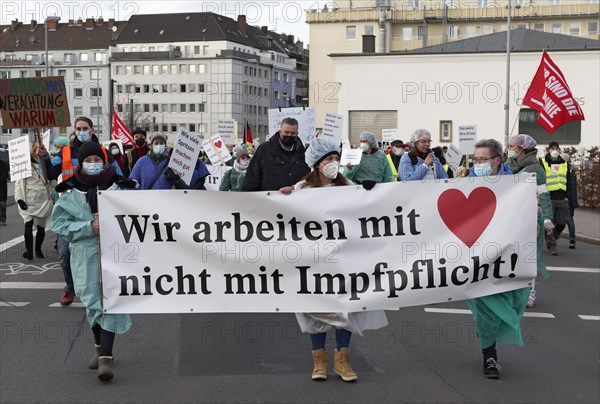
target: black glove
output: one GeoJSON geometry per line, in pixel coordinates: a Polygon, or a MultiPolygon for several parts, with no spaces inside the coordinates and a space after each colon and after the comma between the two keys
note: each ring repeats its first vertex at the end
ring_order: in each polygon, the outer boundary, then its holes
{"type": "Polygon", "coordinates": [[[19,206],[22,210],[27,210],[28,208],[28,206],[24,200],[21,199],[17,201],[17,202],[19,206]]]}
{"type": "Polygon", "coordinates": [[[178,181],[179,177],[171,168],[167,168],[164,175],[169,181],[174,182],[178,181]]]}
{"type": "Polygon", "coordinates": [[[137,181],[136,181],[132,179],[124,178],[115,182],[120,187],[124,189],[136,189],[137,187],[137,181]]]}
{"type": "Polygon", "coordinates": [[[376,184],[376,182],[371,180],[366,180],[362,182],[362,184],[363,188],[367,190],[371,190],[376,184]]]}

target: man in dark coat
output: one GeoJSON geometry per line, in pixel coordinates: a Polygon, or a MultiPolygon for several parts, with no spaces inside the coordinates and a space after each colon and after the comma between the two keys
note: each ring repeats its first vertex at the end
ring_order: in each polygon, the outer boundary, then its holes
{"type": "Polygon", "coordinates": [[[305,149],[298,135],[298,121],[290,117],[283,119],[279,131],[257,149],[248,167],[241,191],[274,191],[284,187],[293,185],[310,172],[310,168],[305,164],[305,149]]]}
{"type": "Polygon", "coordinates": [[[7,190],[7,184],[9,172],[9,166],[8,162],[0,159],[0,226],[6,226],[6,212],[7,190]]]}

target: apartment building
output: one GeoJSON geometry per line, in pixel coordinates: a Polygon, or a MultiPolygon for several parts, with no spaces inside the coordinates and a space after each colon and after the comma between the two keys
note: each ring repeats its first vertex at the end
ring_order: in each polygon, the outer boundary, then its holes
{"type": "MultiPolygon", "coordinates": [[[[309,72],[310,103],[316,110],[317,126],[321,127],[324,114],[328,112],[337,113],[340,90],[340,84],[334,75],[334,65],[329,55],[333,53],[377,53],[398,52],[456,41],[506,31],[508,27],[509,0],[374,0],[340,0],[333,2],[334,6],[309,10],[307,14],[307,22],[310,26],[310,42],[311,60],[309,72]]],[[[521,28],[598,40],[599,0],[511,0],[511,29],[521,28]]]]}
{"type": "Polygon", "coordinates": [[[216,133],[219,120],[234,119],[238,121],[238,138],[242,137],[246,121],[255,136],[265,138],[268,128],[268,109],[292,105],[297,98],[296,77],[297,61],[287,49],[289,45],[280,36],[263,27],[248,26],[245,16],[241,15],[236,20],[208,12],[151,15],[133,15],[117,39],[110,59],[113,79],[115,108],[128,126],[135,126],[174,135],[180,126],[202,135],[216,133]]]}
{"type": "MultiPolygon", "coordinates": [[[[59,18],[47,18],[47,30],[43,22],[32,20],[27,24],[17,20],[12,21],[10,25],[0,26],[0,78],[13,78],[55,76],[64,76],[66,84],[71,117],[88,116],[94,121],[96,133],[105,141],[110,137],[110,118],[109,87],[110,79],[109,58],[111,42],[126,23],[109,20],[89,18],[85,20],[70,20],[66,23],[58,23],[59,18]],[[46,31],[48,56],[46,61],[46,31]]],[[[33,131],[27,128],[19,129],[5,129],[0,122],[0,144],[5,145],[11,139],[27,134],[33,135],[33,131]]],[[[53,138],[61,133],[69,133],[73,128],[53,128],[53,138]]]]}

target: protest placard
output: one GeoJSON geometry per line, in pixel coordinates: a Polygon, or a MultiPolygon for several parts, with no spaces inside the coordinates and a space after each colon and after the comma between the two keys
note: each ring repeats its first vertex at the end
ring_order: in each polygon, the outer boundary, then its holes
{"type": "Polygon", "coordinates": [[[397,134],[397,129],[382,129],[382,142],[386,142],[390,143],[395,140],[398,139],[397,134]]]}
{"type": "Polygon", "coordinates": [[[299,134],[298,135],[305,144],[309,143],[316,136],[315,123],[315,117],[314,108],[293,107],[293,108],[270,109],[268,112],[268,124],[269,131],[267,134],[267,139],[279,131],[281,123],[284,118],[289,117],[296,119],[299,124],[298,130],[299,134]]]}
{"type": "Polygon", "coordinates": [[[459,126],[459,148],[463,154],[470,155],[474,154],[475,149],[475,145],[477,142],[477,129],[476,125],[468,125],[466,126],[459,126]]]}
{"type": "Polygon", "coordinates": [[[219,120],[217,127],[217,133],[225,143],[227,145],[236,143],[236,121],[233,119],[229,119],[227,120],[219,120]]]}
{"type": "Polygon", "coordinates": [[[358,312],[461,300],[528,287],[537,272],[536,227],[536,179],[530,174],[523,177],[503,176],[465,178],[428,183],[412,182],[379,184],[369,192],[359,186],[327,187],[293,191],[291,195],[274,192],[245,192],[242,204],[237,193],[226,192],[146,191],[102,191],[99,195],[104,306],[105,313],[284,312],[358,312]]]}
{"type": "Polygon", "coordinates": [[[50,142],[51,130],[49,129],[42,134],[42,142],[47,150],[50,150],[50,142]]]}
{"type": "Polygon", "coordinates": [[[460,149],[455,146],[454,144],[450,144],[448,147],[447,154],[446,152],[445,158],[447,163],[454,172],[457,170],[460,164],[463,154],[460,149]]]}
{"type": "Polygon", "coordinates": [[[232,167],[221,165],[205,164],[210,174],[206,177],[205,184],[205,188],[209,191],[219,191],[219,188],[224,175],[228,170],[232,169],[232,167]]]}
{"type": "Polygon", "coordinates": [[[340,166],[345,166],[349,163],[353,165],[359,165],[363,154],[361,149],[352,149],[344,148],[341,153],[340,166]]]}
{"type": "Polygon", "coordinates": [[[322,136],[331,140],[334,144],[339,145],[341,141],[342,134],[343,116],[330,113],[325,114],[322,136]]]}
{"type": "Polygon", "coordinates": [[[8,141],[9,158],[9,165],[11,182],[15,182],[18,180],[27,178],[32,176],[31,153],[31,146],[29,141],[29,137],[27,135],[8,141]]]}
{"type": "Polygon", "coordinates": [[[232,159],[232,157],[228,150],[226,145],[219,135],[214,135],[204,140],[202,144],[202,148],[213,165],[224,165],[228,161],[232,159]]]}
{"type": "Polygon", "coordinates": [[[170,159],[168,167],[172,169],[176,174],[180,176],[187,185],[190,185],[201,147],[201,138],[180,127],[177,136],[170,159]]]}
{"type": "Polygon", "coordinates": [[[0,111],[3,122],[4,129],[21,128],[65,127],[71,125],[64,77],[60,76],[5,79],[0,80],[0,111]]]}

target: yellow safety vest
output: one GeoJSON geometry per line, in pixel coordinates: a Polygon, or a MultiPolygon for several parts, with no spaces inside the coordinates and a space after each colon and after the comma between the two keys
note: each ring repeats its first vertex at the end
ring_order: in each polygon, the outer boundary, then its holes
{"type": "Polygon", "coordinates": [[[393,173],[394,177],[394,181],[398,181],[398,172],[393,162],[390,154],[387,154],[386,156],[390,165],[392,173],[393,173]]]}
{"type": "Polygon", "coordinates": [[[545,158],[541,159],[544,166],[546,173],[546,187],[548,192],[560,190],[566,191],[567,187],[567,174],[568,166],[566,162],[564,162],[561,164],[553,164],[549,165],[545,158]]]}
{"type": "Polygon", "coordinates": [[[449,167],[449,165],[448,164],[444,164],[443,167],[446,172],[447,173],[448,173],[449,167]]]}

